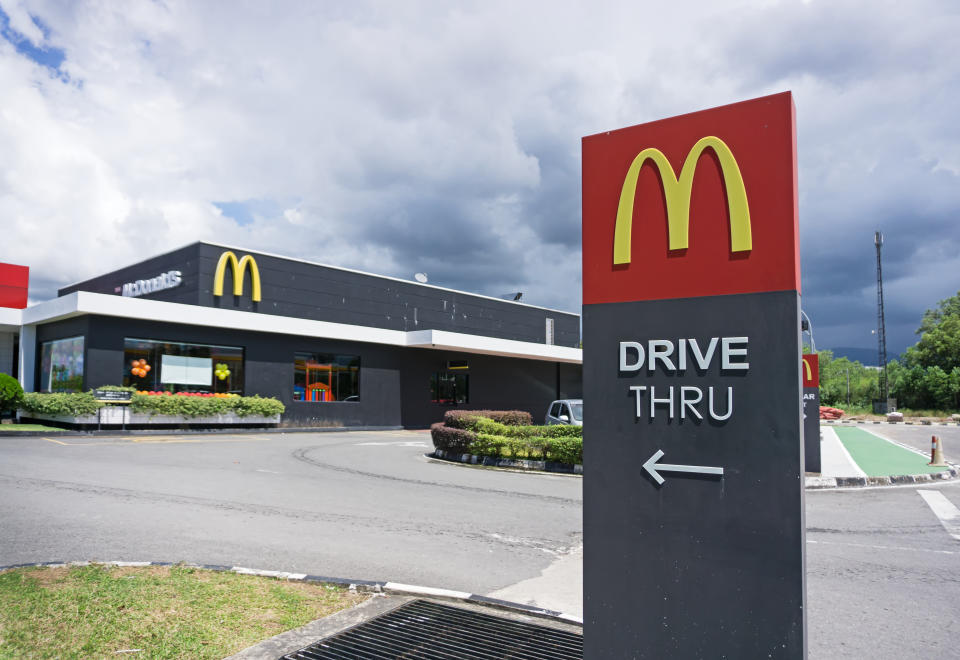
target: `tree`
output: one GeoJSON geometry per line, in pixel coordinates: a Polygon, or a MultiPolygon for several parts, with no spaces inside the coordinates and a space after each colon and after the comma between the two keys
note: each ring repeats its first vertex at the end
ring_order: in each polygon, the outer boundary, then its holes
{"type": "Polygon", "coordinates": [[[23,390],[18,381],[9,375],[4,373],[0,373],[0,419],[5,412],[15,412],[22,402],[24,395],[23,390]]]}
{"type": "Polygon", "coordinates": [[[904,363],[910,366],[918,365],[925,368],[937,366],[949,373],[956,367],[960,367],[960,293],[939,302],[936,309],[928,310],[924,313],[918,332],[920,339],[915,346],[909,348],[904,356],[904,363]]]}
{"type": "Polygon", "coordinates": [[[908,408],[931,408],[956,410],[960,404],[960,291],[958,294],[939,302],[937,308],[928,310],[924,314],[917,332],[920,336],[919,342],[905,351],[900,361],[891,363],[889,372],[890,390],[900,406],[908,408]]]}
{"type": "Polygon", "coordinates": [[[844,406],[869,407],[877,391],[878,374],[877,370],[866,367],[857,361],[852,362],[846,357],[834,358],[831,350],[819,351],[820,391],[821,404],[829,406],[844,406]]]}

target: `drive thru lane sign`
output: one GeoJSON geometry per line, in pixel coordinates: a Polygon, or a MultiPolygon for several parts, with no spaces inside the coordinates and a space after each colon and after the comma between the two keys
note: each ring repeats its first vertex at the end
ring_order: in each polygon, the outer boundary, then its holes
{"type": "Polygon", "coordinates": [[[584,536],[585,653],[587,658],[748,657],[804,658],[806,652],[799,295],[795,120],[792,94],[786,93],[587,137],[583,141],[583,251],[585,447],[584,536]]]}

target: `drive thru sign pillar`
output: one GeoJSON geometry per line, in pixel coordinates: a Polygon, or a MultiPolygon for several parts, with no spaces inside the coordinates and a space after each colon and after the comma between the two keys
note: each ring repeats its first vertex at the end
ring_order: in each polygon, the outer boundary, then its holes
{"type": "Polygon", "coordinates": [[[801,428],[801,358],[795,110],[790,92],[592,136],[583,139],[583,224],[585,456],[584,503],[585,654],[587,658],[802,658],[806,656],[803,438],[801,428]]]}

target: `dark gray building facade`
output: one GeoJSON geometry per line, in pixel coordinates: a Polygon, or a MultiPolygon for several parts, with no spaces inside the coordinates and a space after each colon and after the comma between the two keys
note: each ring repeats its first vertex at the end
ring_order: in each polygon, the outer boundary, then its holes
{"type": "Polygon", "coordinates": [[[130,385],[148,391],[235,393],[276,397],[287,406],[281,424],[292,426],[424,427],[441,419],[444,411],[453,408],[523,409],[541,419],[551,399],[581,396],[580,319],[575,314],[257,252],[199,242],[59,290],[59,298],[24,310],[21,334],[25,387],[39,391],[84,390],[108,384],[130,385]]]}

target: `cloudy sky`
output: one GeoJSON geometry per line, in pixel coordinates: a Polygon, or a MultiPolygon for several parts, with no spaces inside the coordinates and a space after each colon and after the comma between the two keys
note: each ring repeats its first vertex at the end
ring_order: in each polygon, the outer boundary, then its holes
{"type": "Polygon", "coordinates": [[[495,295],[522,290],[528,303],[580,311],[580,137],[593,133],[786,90],[793,90],[798,114],[804,307],[813,320],[818,347],[875,347],[876,305],[874,230],[885,232],[884,270],[889,352],[897,353],[913,342],[922,311],[960,289],[960,58],[956,54],[960,7],[954,0],[897,2],[417,2],[90,2],[0,0],[0,261],[30,265],[32,301],[53,297],[56,288],[197,240],[216,241],[406,278],[422,270],[434,284],[495,295]]]}

